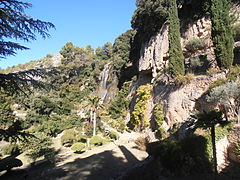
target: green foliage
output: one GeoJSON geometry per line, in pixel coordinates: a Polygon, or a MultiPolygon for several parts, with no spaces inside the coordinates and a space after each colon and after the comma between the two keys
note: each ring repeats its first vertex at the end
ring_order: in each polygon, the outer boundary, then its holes
{"type": "Polygon", "coordinates": [[[190,39],[185,46],[186,49],[191,52],[196,52],[197,50],[201,50],[205,48],[206,47],[206,43],[205,43],[204,39],[196,38],[194,39],[190,39]]]}
{"type": "Polygon", "coordinates": [[[11,105],[13,101],[11,100],[13,100],[10,96],[5,93],[7,92],[3,92],[5,91],[0,87],[0,112],[1,116],[0,123],[0,128],[6,128],[8,127],[14,122],[15,118],[15,117],[11,108],[11,105]]]}
{"type": "Polygon", "coordinates": [[[119,135],[114,131],[110,131],[109,133],[109,137],[112,139],[117,140],[119,139],[119,135]]]}
{"type": "Polygon", "coordinates": [[[211,83],[209,87],[209,91],[210,91],[215,88],[220,86],[226,83],[228,81],[225,79],[218,79],[216,80],[211,83]]]}
{"type": "Polygon", "coordinates": [[[4,148],[4,154],[7,155],[11,155],[11,156],[15,155],[19,155],[20,154],[20,150],[17,144],[12,144],[8,145],[8,146],[4,148]]]}
{"type": "Polygon", "coordinates": [[[232,65],[233,61],[233,47],[234,43],[233,36],[230,14],[229,16],[231,5],[230,0],[211,0],[211,11],[212,31],[212,38],[215,48],[215,54],[218,65],[221,68],[228,68],[232,65]]]}
{"type": "Polygon", "coordinates": [[[113,51],[113,47],[111,43],[112,42],[109,42],[105,43],[102,47],[98,47],[95,52],[98,58],[100,58],[100,60],[107,60],[111,59],[113,51]]]}
{"type": "Polygon", "coordinates": [[[77,136],[76,132],[72,129],[68,130],[66,130],[62,136],[61,139],[61,143],[65,146],[71,146],[76,140],[76,136],[77,136]]]}
{"type": "Polygon", "coordinates": [[[162,138],[165,136],[165,132],[163,127],[162,127],[165,117],[164,113],[163,104],[156,103],[154,107],[154,118],[157,125],[156,136],[161,139],[162,138]]]}
{"type": "MultiPolygon", "coordinates": [[[[115,39],[115,41],[113,45],[113,59],[114,63],[113,65],[116,73],[120,80],[124,75],[125,77],[125,74],[124,70],[128,69],[127,68],[127,65],[130,61],[130,55],[134,38],[136,31],[132,30],[128,30],[115,39]]],[[[129,73],[126,76],[130,76],[129,73]]]]}
{"type": "Polygon", "coordinates": [[[168,33],[169,39],[169,68],[171,75],[175,77],[180,75],[184,75],[185,74],[184,63],[184,58],[181,46],[180,39],[180,25],[178,15],[177,5],[176,0],[172,0],[171,2],[170,0],[170,4],[168,12],[169,14],[168,18],[169,24],[169,35],[168,33]]]}
{"type": "Polygon", "coordinates": [[[233,26],[233,33],[234,41],[240,41],[240,24],[237,24],[233,26]]]}
{"type": "Polygon", "coordinates": [[[71,147],[72,150],[76,153],[81,153],[85,147],[85,144],[81,142],[76,142],[78,143],[74,143],[71,147]]]}
{"type": "Polygon", "coordinates": [[[186,85],[190,83],[191,81],[195,76],[195,75],[191,73],[187,73],[186,75],[177,75],[175,78],[175,83],[179,85],[186,85]]]}
{"type": "Polygon", "coordinates": [[[33,135],[35,136],[30,138],[29,137],[28,141],[22,143],[22,145],[21,145],[23,150],[27,150],[27,156],[31,158],[34,161],[41,157],[48,158],[53,156],[54,155],[54,151],[52,147],[51,149],[52,142],[50,138],[43,133],[37,133],[33,135]]]}
{"type": "Polygon", "coordinates": [[[205,138],[201,136],[191,136],[193,137],[188,137],[180,141],[175,141],[167,139],[159,142],[151,143],[147,146],[147,151],[150,155],[154,155],[160,162],[164,169],[163,173],[166,175],[171,175],[179,177],[180,176],[186,176],[201,173],[207,173],[211,172],[211,164],[208,159],[207,149],[206,151],[207,142],[205,138]]]}
{"type": "Polygon", "coordinates": [[[99,146],[103,145],[105,143],[104,139],[99,136],[93,136],[90,140],[90,142],[89,140],[90,145],[99,146]]]}
{"type": "Polygon", "coordinates": [[[119,92],[117,96],[112,102],[108,109],[108,111],[112,118],[117,119],[122,117],[123,118],[128,110],[129,110],[129,101],[127,97],[131,82],[125,82],[122,88],[119,92]]]}
{"type": "Polygon", "coordinates": [[[161,28],[162,24],[166,21],[167,15],[167,9],[168,1],[166,0],[137,0],[136,3],[137,8],[134,13],[132,17],[132,21],[131,22],[133,29],[136,29],[143,37],[143,39],[147,39],[157,32],[161,28]]]}
{"type": "Polygon", "coordinates": [[[240,73],[240,65],[236,65],[231,67],[230,66],[230,71],[227,75],[227,79],[230,81],[237,81],[240,76],[239,77],[240,73]]]}
{"type": "Polygon", "coordinates": [[[151,95],[151,89],[150,85],[143,85],[139,87],[136,92],[137,96],[136,103],[134,107],[134,109],[131,115],[131,124],[135,127],[133,128],[137,128],[141,130],[145,128],[145,127],[149,125],[149,123],[145,116],[146,111],[147,103],[151,95]]]}
{"type": "Polygon", "coordinates": [[[13,39],[16,40],[20,40],[29,41],[36,40],[36,34],[34,33],[38,33],[42,38],[45,38],[51,36],[47,33],[50,28],[54,28],[53,24],[49,22],[45,22],[38,19],[33,19],[33,17],[25,13],[25,9],[31,8],[32,4],[26,2],[16,1],[3,0],[0,2],[1,8],[0,20],[1,22],[1,35],[0,48],[1,46],[0,53],[0,58],[3,58],[9,55],[15,55],[17,50],[24,50],[29,48],[9,40],[13,39]]]}

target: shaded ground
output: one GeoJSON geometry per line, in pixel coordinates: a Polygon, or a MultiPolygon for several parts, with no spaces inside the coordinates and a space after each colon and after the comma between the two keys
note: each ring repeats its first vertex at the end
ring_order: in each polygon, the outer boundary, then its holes
{"type": "Polygon", "coordinates": [[[61,154],[53,161],[47,161],[34,166],[34,167],[23,169],[19,169],[5,174],[0,177],[0,179],[13,180],[20,180],[24,179],[31,180],[52,180],[59,179],[64,180],[68,179],[93,180],[104,180],[113,179],[121,175],[121,173],[126,171],[134,166],[142,160],[143,160],[148,156],[146,152],[138,150],[133,140],[139,136],[131,133],[121,137],[119,140],[114,143],[113,142],[101,147],[97,147],[91,150],[81,154],[76,155],[68,151],[61,154]]]}

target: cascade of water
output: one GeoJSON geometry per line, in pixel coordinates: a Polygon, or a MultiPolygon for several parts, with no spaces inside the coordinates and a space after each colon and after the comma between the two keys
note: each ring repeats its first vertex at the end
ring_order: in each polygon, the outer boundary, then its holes
{"type": "Polygon", "coordinates": [[[106,97],[108,91],[107,89],[107,85],[110,69],[111,67],[109,62],[108,64],[105,65],[103,71],[102,71],[100,76],[101,82],[100,81],[99,91],[100,103],[101,105],[104,101],[106,97]]]}

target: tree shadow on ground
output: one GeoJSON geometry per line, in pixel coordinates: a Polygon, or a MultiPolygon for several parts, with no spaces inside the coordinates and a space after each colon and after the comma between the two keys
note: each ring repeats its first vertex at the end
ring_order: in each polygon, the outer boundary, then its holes
{"type": "Polygon", "coordinates": [[[124,156],[122,157],[116,157],[115,152],[113,151],[107,151],[84,158],[78,158],[71,162],[59,166],[53,161],[46,161],[43,163],[34,165],[34,166],[27,169],[18,170],[14,170],[1,176],[0,179],[13,180],[24,180],[22,179],[31,180],[49,180],[62,179],[66,179],[97,180],[101,180],[114,179],[119,176],[128,169],[134,166],[134,165],[140,161],[124,146],[119,146],[119,148],[122,152],[124,156]]]}

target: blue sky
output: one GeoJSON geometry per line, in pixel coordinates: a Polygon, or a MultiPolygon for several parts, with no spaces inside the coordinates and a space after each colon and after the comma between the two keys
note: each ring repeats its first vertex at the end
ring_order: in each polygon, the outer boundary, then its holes
{"type": "Polygon", "coordinates": [[[9,66],[20,64],[33,60],[36,60],[44,57],[48,54],[51,54],[59,52],[66,42],[72,41],[76,46],[85,47],[86,45],[90,45],[94,48],[100,46],[109,41],[113,43],[115,38],[127,30],[131,28],[131,23],[130,25],[131,18],[135,9],[135,0],[62,0],[25,0],[28,2],[32,3],[33,7],[25,12],[35,18],[42,20],[51,22],[56,26],[56,30],[50,30],[51,38],[43,40],[39,37],[36,41],[29,43],[19,42],[30,48],[30,50],[18,51],[16,56],[9,56],[5,59],[0,59],[0,67],[5,68],[9,66]]]}

